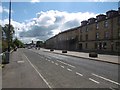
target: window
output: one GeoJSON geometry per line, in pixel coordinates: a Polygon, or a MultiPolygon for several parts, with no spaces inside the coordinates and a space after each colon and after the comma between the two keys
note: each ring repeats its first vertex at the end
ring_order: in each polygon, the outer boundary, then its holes
{"type": "Polygon", "coordinates": [[[118,32],[118,38],[120,38],[120,29],[118,32]]]}
{"type": "Polygon", "coordinates": [[[116,49],[120,50],[120,42],[116,42],[116,49]]]}
{"type": "Polygon", "coordinates": [[[68,36],[67,39],[65,40],[68,40],[68,36]]]}
{"type": "Polygon", "coordinates": [[[107,40],[109,36],[109,33],[107,32],[105,32],[105,36],[104,36],[107,40]]]}
{"type": "Polygon", "coordinates": [[[108,21],[105,21],[104,23],[104,27],[106,27],[107,29],[108,25],[108,21]]]}
{"type": "Polygon", "coordinates": [[[80,29],[80,33],[82,33],[82,29],[80,29]]]}
{"type": "Polygon", "coordinates": [[[86,27],[86,32],[88,32],[88,27],[86,27]]]}
{"type": "Polygon", "coordinates": [[[95,49],[99,48],[98,47],[97,43],[95,43],[95,49]]]}
{"type": "Polygon", "coordinates": [[[61,42],[61,38],[59,38],[60,40],[61,42]]]}
{"type": "Polygon", "coordinates": [[[118,23],[120,26],[120,16],[118,19],[118,23]]]}
{"type": "Polygon", "coordinates": [[[82,41],[82,35],[80,35],[80,41],[82,41]]]}
{"type": "Polygon", "coordinates": [[[107,43],[105,41],[103,44],[103,49],[107,49],[107,43]]]}
{"type": "Polygon", "coordinates": [[[99,33],[96,33],[96,39],[99,39],[99,33]]]}
{"type": "Polygon", "coordinates": [[[88,40],[88,34],[86,34],[86,40],[88,40]]]}
{"type": "Polygon", "coordinates": [[[98,46],[98,47],[101,51],[102,47],[102,43],[100,42],[98,46]]]}
{"type": "Polygon", "coordinates": [[[87,42],[85,45],[85,46],[87,50],[88,45],[87,42]]]}
{"type": "Polygon", "coordinates": [[[97,22],[96,25],[96,29],[99,29],[99,26],[97,22]]]}

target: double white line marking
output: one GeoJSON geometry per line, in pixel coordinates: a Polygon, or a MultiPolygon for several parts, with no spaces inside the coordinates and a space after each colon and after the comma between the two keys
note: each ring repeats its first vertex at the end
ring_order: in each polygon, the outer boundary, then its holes
{"type": "Polygon", "coordinates": [[[75,66],[69,64],[61,61],[60,60],[56,60],[59,62],[69,66],[75,68],[75,66]]]}
{"type": "Polygon", "coordinates": [[[99,82],[91,78],[88,79],[90,80],[98,84],[99,84],[99,82]]]}
{"type": "Polygon", "coordinates": [[[93,73],[91,74],[93,75],[100,78],[110,82],[115,84],[120,85],[119,83],[109,79],[103,77],[93,73]]]}

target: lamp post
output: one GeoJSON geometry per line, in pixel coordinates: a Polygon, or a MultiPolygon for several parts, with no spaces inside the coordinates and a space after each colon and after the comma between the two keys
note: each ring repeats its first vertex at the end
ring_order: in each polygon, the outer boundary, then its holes
{"type": "Polygon", "coordinates": [[[10,59],[10,34],[11,22],[11,0],[10,0],[9,5],[9,20],[8,33],[7,44],[8,42],[8,49],[5,53],[6,59],[5,64],[8,64],[10,59]]]}
{"type": "Polygon", "coordinates": [[[9,21],[8,34],[8,52],[10,52],[10,32],[11,20],[11,0],[10,0],[9,7],[9,21]]]}

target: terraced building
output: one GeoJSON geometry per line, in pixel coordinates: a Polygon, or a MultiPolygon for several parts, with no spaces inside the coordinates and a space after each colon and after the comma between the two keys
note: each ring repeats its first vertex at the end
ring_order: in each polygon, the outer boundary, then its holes
{"type": "Polygon", "coordinates": [[[84,51],[93,51],[106,52],[110,52],[115,53],[120,51],[120,40],[119,42],[120,36],[120,9],[119,7],[118,11],[114,10],[107,11],[106,14],[107,15],[101,14],[99,15],[95,18],[91,18],[87,20],[81,22],[81,26],[67,30],[58,34],[55,36],[47,40],[46,40],[45,44],[46,48],[58,49],[67,50],[84,51]]]}

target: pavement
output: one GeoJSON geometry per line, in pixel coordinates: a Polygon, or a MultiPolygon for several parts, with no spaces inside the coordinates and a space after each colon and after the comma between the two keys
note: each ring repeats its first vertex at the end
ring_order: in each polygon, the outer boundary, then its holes
{"type": "Polygon", "coordinates": [[[5,68],[2,69],[2,86],[3,90],[5,88],[48,88],[48,87],[41,77],[40,77],[38,73],[36,73],[36,72],[29,62],[24,55],[22,51],[17,50],[16,52],[11,53],[10,58],[10,63],[5,65],[5,68]]]}
{"type": "Polygon", "coordinates": [[[98,54],[98,57],[96,58],[89,57],[89,53],[82,52],[68,51],[66,52],[68,53],[62,53],[62,50],[58,50],[50,51],[50,49],[46,49],[42,48],[40,50],[54,53],[59,54],[70,56],[81,58],[83,58],[91,60],[95,60],[103,62],[111,63],[116,64],[120,64],[119,57],[120,56],[114,55],[110,55],[98,54]]]}

